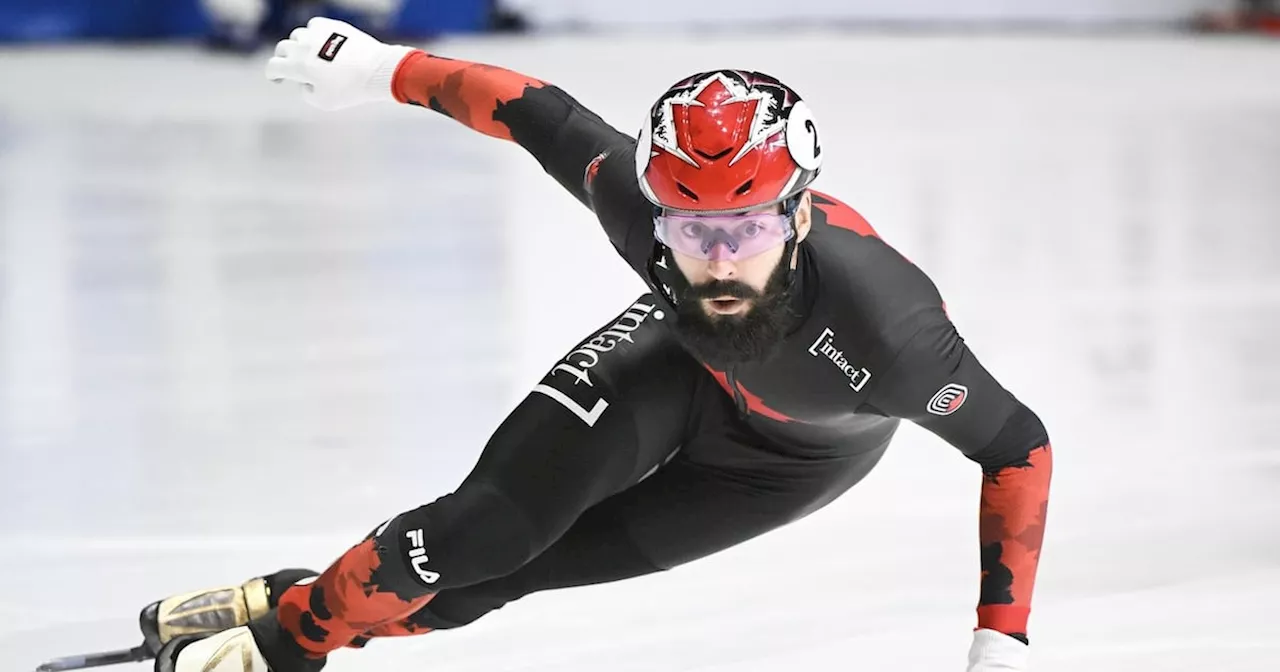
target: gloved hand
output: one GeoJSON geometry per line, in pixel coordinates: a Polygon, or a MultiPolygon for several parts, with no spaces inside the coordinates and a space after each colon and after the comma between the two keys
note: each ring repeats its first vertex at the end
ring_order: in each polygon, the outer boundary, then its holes
{"type": "Polygon", "coordinates": [[[178,636],[163,647],[157,655],[153,666],[154,672],[272,672],[248,627],[240,626],[212,634],[188,635],[178,636]]]}
{"type": "Polygon", "coordinates": [[[278,82],[288,81],[303,85],[303,99],[321,110],[337,110],[377,101],[394,102],[391,83],[400,62],[415,49],[405,46],[385,44],[347,23],[323,17],[317,17],[310,20],[305,27],[296,28],[287,39],[280,41],[266,67],[266,78],[278,82]]]}
{"type": "Polygon", "coordinates": [[[998,631],[987,629],[977,629],[969,652],[967,672],[1028,672],[1029,647],[1021,641],[998,631]]]}

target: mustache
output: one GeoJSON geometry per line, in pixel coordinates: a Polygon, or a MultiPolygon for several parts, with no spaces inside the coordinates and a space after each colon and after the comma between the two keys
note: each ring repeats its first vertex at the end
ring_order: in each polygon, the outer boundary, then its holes
{"type": "Polygon", "coordinates": [[[753,288],[741,282],[730,280],[713,280],[703,284],[690,286],[687,293],[687,298],[695,300],[725,297],[731,297],[737,299],[758,299],[762,295],[753,288]]]}

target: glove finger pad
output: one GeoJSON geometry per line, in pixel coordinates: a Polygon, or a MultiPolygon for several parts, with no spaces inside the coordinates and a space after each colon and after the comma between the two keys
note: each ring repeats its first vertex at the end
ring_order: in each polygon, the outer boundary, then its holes
{"type": "Polygon", "coordinates": [[[301,66],[297,61],[281,57],[273,57],[268,61],[265,72],[267,78],[274,81],[285,80],[303,82],[308,80],[301,66]]]}

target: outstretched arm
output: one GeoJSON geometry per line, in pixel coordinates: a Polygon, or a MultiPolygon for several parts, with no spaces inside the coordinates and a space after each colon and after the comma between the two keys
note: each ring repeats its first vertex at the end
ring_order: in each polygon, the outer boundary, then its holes
{"type": "MultiPolygon", "coordinates": [[[[301,84],[303,98],[320,109],[335,110],[377,101],[396,101],[430,108],[486,135],[518,143],[583,204],[596,211],[614,243],[626,237],[627,230],[619,230],[616,214],[603,215],[585,183],[604,166],[610,174],[633,170],[635,140],[617,131],[560,89],[544,81],[495,66],[440,57],[406,46],[385,44],[347,23],[317,16],[277,44],[274,56],[267,62],[266,75],[271,81],[301,84]]],[[[632,176],[628,189],[626,179],[607,189],[610,208],[629,213],[642,211],[647,205],[632,176]]]]}
{"type": "Polygon", "coordinates": [[[587,169],[596,157],[609,150],[617,151],[634,145],[634,139],[622,134],[556,86],[532,77],[496,66],[446,58],[414,50],[401,61],[392,83],[392,91],[397,101],[432,109],[488,136],[515,142],[528,151],[548,173],[585,205],[593,207],[585,186],[587,169]]]}
{"type": "Polygon", "coordinates": [[[979,513],[979,534],[982,576],[977,611],[977,627],[997,631],[1027,642],[1027,624],[1045,527],[1052,466],[1052,451],[1047,433],[1039,418],[996,381],[973,355],[939,306],[922,317],[921,327],[902,350],[872,403],[888,414],[910,420],[936,434],[982,466],[983,477],[979,513]]]}

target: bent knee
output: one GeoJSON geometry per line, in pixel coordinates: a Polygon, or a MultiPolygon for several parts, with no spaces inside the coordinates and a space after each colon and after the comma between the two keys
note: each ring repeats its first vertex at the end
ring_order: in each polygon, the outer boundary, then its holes
{"type": "Polygon", "coordinates": [[[429,504],[397,516],[375,534],[384,566],[399,567],[401,571],[386,575],[383,580],[413,584],[428,593],[472,584],[507,574],[521,567],[549,542],[535,533],[535,527],[518,505],[500,491],[486,485],[474,485],[445,496],[429,504]],[[388,563],[390,552],[397,556],[398,562],[388,563]]]}

